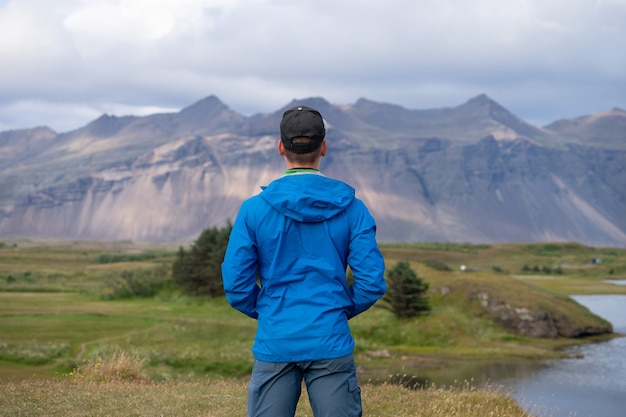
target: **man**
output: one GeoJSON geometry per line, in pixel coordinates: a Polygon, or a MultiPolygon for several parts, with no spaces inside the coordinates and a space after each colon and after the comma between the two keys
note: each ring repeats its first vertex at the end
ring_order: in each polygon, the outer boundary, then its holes
{"type": "Polygon", "coordinates": [[[258,319],[258,329],[252,350],[255,360],[248,391],[248,417],[285,417],[294,415],[304,379],[315,417],[362,416],[361,399],[353,355],[354,343],[347,321],[371,307],[385,292],[384,261],[375,239],[376,223],[361,200],[355,198],[355,189],[342,182],[323,176],[319,171],[320,160],[327,152],[324,122],[318,111],[304,105],[285,111],[280,126],[281,138],[278,142],[278,152],[286,160],[287,170],[284,175],[262,188],[262,192],[243,203],[234,223],[222,267],[224,287],[228,302],[236,309],[254,319],[258,319]],[[353,271],[354,281],[350,286],[346,278],[347,265],[353,271]]]}

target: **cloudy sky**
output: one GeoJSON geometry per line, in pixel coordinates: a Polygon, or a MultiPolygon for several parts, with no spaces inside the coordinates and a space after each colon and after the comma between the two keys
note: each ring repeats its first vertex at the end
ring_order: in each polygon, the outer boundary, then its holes
{"type": "Polygon", "coordinates": [[[248,115],[275,111],[295,98],[321,96],[334,103],[351,104],[361,97],[415,109],[454,107],[483,92],[526,121],[542,125],[563,117],[572,118],[615,107],[626,108],[626,0],[165,0],[0,0],[0,131],[46,125],[61,133],[80,127],[104,113],[119,115],[142,115],[165,111],[177,111],[213,93],[235,111],[248,115]]]}

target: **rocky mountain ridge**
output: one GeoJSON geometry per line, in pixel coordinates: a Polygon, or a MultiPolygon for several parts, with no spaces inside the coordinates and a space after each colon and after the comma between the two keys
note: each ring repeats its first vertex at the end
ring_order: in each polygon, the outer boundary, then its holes
{"type": "Polygon", "coordinates": [[[58,134],[45,127],[0,133],[0,236],[28,236],[75,239],[191,240],[205,228],[234,219],[241,201],[281,174],[284,166],[276,150],[279,122],[284,109],[298,103],[318,108],[328,124],[329,153],[320,166],[325,174],[352,184],[377,220],[380,241],[442,241],[475,242],[574,241],[592,245],[626,246],[626,112],[618,108],[571,120],[561,120],[541,128],[523,121],[483,94],[457,107],[413,111],[400,106],[361,99],[349,106],[334,105],[320,97],[296,100],[273,113],[242,116],[212,95],[176,113],[120,117],[104,115],[76,131],[58,134]]]}

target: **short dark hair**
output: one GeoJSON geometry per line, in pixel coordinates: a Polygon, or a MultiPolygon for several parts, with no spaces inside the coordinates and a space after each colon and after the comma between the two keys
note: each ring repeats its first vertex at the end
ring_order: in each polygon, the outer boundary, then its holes
{"type": "Polygon", "coordinates": [[[307,137],[296,137],[290,140],[295,146],[292,150],[284,146],[284,149],[287,159],[292,162],[303,164],[309,164],[314,162],[319,157],[322,143],[311,144],[312,139],[307,137]]]}

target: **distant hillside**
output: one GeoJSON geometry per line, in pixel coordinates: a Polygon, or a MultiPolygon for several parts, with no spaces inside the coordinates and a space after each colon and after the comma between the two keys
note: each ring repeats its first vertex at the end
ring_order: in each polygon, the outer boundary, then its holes
{"type": "Polygon", "coordinates": [[[573,140],[577,141],[581,144],[596,146],[602,146],[610,148],[626,149],[626,111],[617,108],[591,115],[580,117],[572,120],[564,119],[554,122],[546,127],[546,129],[573,140]]]}
{"type": "Polygon", "coordinates": [[[542,128],[523,121],[483,94],[456,107],[413,111],[393,104],[373,102],[364,98],[349,106],[333,105],[321,97],[292,101],[274,112],[246,117],[232,110],[213,95],[177,112],[143,117],[104,115],[78,130],[58,134],[45,127],[0,133],[0,236],[29,236],[75,239],[179,240],[195,238],[204,228],[234,219],[241,202],[282,173],[283,163],[276,151],[281,114],[289,105],[304,104],[319,108],[328,125],[329,155],[321,161],[324,173],[352,184],[376,217],[381,241],[443,241],[464,242],[575,241],[590,245],[626,246],[626,111],[614,109],[571,120],[560,120],[542,128]]]}

